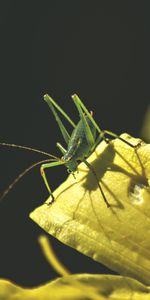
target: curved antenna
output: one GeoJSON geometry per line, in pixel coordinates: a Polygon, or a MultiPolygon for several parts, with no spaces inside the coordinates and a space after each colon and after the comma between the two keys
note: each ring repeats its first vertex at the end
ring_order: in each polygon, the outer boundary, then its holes
{"type": "Polygon", "coordinates": [[[1,196],[0,197],[0,203],[3,199],[9,192],[14,186],[15,185],[17,184],[20,179],[32,169],[40,164],[45,163],[50,161],[54,161],[57,159],[45,159],[47,160],[43,160],[35,163],[31,165],[18,175],[8,187],[3,191],[1,196]]]}
{"type": "Polygon", "coordinates": [[[9,147],[22,149],[27,150],[38,153],[45,155],[49,157],[51,157],[57,160],[59,160],[59,158],[51,154],[44,151],[29,147],[20,145],[5,143],[4,142],[2,143],[1,141],[0,146],[4,146],[9,147]]]}

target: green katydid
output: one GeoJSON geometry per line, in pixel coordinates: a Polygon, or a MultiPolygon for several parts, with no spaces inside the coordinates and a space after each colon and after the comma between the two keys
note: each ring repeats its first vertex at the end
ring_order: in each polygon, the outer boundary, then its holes
{"type": "Polygon", "coordinates": [[[55,200],[46,176],[45,169],[61,165],[65,165],[68,172],[74,174],[77,169],[79,162],[84,162],[94,176],[101,194],[108,208],[110,205],[106,198],[100,183],[97,177],[96,173],[94,169],[87,160],[87,157],[94,151],[96,147],[102,139],[109,143],[109,139],[104,136],[107,135],[118,138],[127,144],[131,147],[136,147],[127,141],[123,139],[116,134],[110,131],[105,130],[101,130],[95,121],[93,117],[93,113],[89,112],[79,97],[75,93],[72,98],[79,113],[80,119],[77,125],[76,125],[58,104],[47,94],[43,97],[49,106],[56,120],[61,131],[63,137],[67,145],[67,150],[59,143],[56,144],[62,154],[61,159],[49,153],[39,150],[28,147],[17,145],[12,144],[0,143],[0,145],[5,146],[15,147],[24,149],[29,150],[43,154],[49,157],[48,159],[38,162],[32,165],[19,175],[3,194],[1,200],[18,181],[22,177],[30,170],[34,167],[41,164],[40,170],[43,179],[48,191],[51,196],[51,203],[55,200]],[[70,124],[73,128],[71,135],[70,135],[65,127],[62,122],[57,112],[58,110],[63,116],[70,124]]]}

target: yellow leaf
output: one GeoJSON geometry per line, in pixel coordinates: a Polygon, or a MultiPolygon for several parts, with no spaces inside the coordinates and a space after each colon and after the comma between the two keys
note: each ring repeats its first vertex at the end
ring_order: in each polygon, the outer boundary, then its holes
{"type": "Polygon", "coordinates": [[[82,274],[78,275],[72,275],[61,278],[49,283],[39,287],[29,289],[27,288],[22,288],[6,280],[0,280],[0,299],[3,300],[66,300],[103,300],[107,299],[130,300],[142,300],[140,299],[146,300],[150,299],[150,288],[145,286],[137,281],[127,277],[108,275],[103,275],[82,274]]]}
{"type": "MultiPolygon", "coordinates": [[[[136,148],[132,148],[117,138],[107,145],[105,142],[100,143],[95,152],[88,158],[88,162],[93,166],[101,183],[105,195],[111,207],[107,208],[93,175],[83,163],[79,165],[79,172],[75,174],[76,179],[70,174],[68,178],[54,193],[56,200],[52,205],[48,205],[44,204],[31,213],[30,217],[47,232],[66,244],[89,256],[95,260],[104,264],[108,267],[124,275],[132,277],[148,285],[150,284],[150,190],[149,186],[150,180],[150,146],[143,142],[136,148]]],[[[134,145],[139,144],[140,140],[134,138],[124,133],[121,137],[134,145]]]]}

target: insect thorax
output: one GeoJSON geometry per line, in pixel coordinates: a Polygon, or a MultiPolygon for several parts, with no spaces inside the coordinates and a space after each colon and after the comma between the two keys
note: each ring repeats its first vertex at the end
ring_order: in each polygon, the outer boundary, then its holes
{"type": "Polygon", "coordinates": [[[72,172],[72,173],[76,171],[78,166],[78,162],[75,160],[71,160],[67,163],[66,164],[66,165],[68,172],[72,172]]]}
{"type": "MultiPolygon", "coordinates": [[[[72,172],[76,171],[78,164],[77,160],[78,161],[81,161],[87,157],[91,152],[91,147],[88,142],[85,132],[82,119],[80,120],[76,127],[73,131],[69,142],[67,151],[63,157],[63,159],[64,161],[65,159],[67,168],[72,172]]],[[[94,126],[88,117],[86,117],[86,119],[93,135],[94,139],[95,139],[96,135],[96,130],[94,126]]]]}

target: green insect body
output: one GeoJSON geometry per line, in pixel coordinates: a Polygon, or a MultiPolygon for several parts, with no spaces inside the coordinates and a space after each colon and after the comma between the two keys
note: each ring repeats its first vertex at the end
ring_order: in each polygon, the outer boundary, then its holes
{"type": "Polygon", "coordinates": [[[28,168],[17,177],[13,182],[4,192],[0,198],[0,200],[4,197],[17,182],[29,171],[34,167],[41,164],[40,171],[45,184],[51,196],[50,204],[55,200],[49,184],[47,179],[45,170],[49,168],[61,165],[65,165],[69,173],[74,174],[77,169],[79,162],[84,162],[89,169],[92,173],[95,178],[101,194],[108,208],[110,205],[106,198],[93,166],[89,164],[86,158],[91,154],[102,139],[107,142],[110,140],[104,136],[109,135],[113,137],[118,138],[127,144],[131,147],[136,147],[114,133],[106,130],[101,130],[95,121],[92,115],[92,112],[89,112],[81,100],[77,95],[73,95],[72,97],[76,107],[79,113],[80,119],[77,125],[76,125],[58,104],[47,94],[44,97],[44,98],[51,110],[57,122],[63,136],[65,142],[67,146],[66,149],[59,143],[56,144],[62,154],[61,159],[49,153],[39,150],[28,147],[17,145],[4,143],[0,143],[1,146],[6,146],[19,148],[28,150],[40,153],[47,156],[49,158],[42,161],[38,162],[34,164],[28,168]],[[68,121],[73,128],[71,136],[63,124],[57,112],[57,111],[68,121]]]}
{"type": "MultiPolygon", "coordinates": [[[[91,145],[89,145],[86,137],[83,125],[83,121],[81,119],[73,131],[71,135],[71,137],[69,141],[67,150],[63,157],[61,159],[67,162],[66,165],[71,172],[75,172],[77,168],[78,164],[77,161],[82,161],[87,157],[88,157],[91,152],[91,145]]],[[[89,126],[94,138],[96,137],[96,130],[94,126],[88,117],[86,115],[86,120],[89,126]]]]}
{"type": "Polygon", "coordinates": [[[69,172],[73,173],[77,170],[78,162],[83,161],[93,174],[103,198],[107,206],[107,207],[111,207],[107,200],[104,193],[95,171],[93,167],[90,165],[86,159],[94,150],[98,144],[103,138],[107,143],[109,139],[106,139],[105,134],[107,134],[111,136],[120,138],[124,142],[128,144],[129,146],[134,147],[133,145],[122,139],[117,135],[109,131],[102,131],[97,124],[94,119],[92,115],[86,108],[83,103],[77,95],[73,95],[72,97],[80,116],[80,120],[76,126],[66,113],[58,105],[49,95],[45,95],[44,99],[48,104],[53,113],[67,145],[67,150],[59,143],[56,144],[62,153],[63,155],[59,161],[53,162],[48,163],[41,166],[41,174],[43,178],[48,190],[52,197],[51,203],[55,200],[51,190],[45,174],[45,169],[58,165],[64,164],[69,172]],[[55,109],[55,108],[63,115],[74,128],[73,132],[70,136],[59,117],[55,109]],[[96,132],[98,132],[98,135],[96,139],[96,132]]]}

